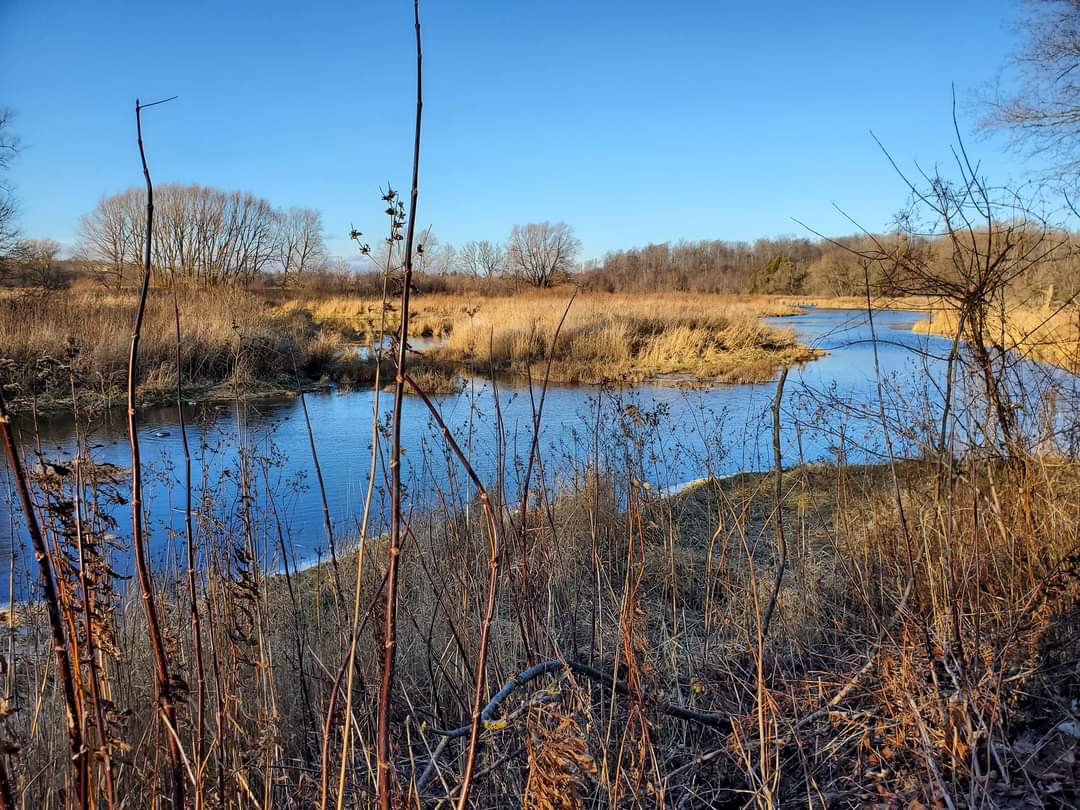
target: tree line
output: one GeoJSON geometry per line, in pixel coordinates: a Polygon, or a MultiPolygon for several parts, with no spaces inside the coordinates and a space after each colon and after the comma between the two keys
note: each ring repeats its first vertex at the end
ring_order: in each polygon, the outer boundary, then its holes
{"type": "MultiPolygon", "coordinates": [[[[279,208],[249,192],[221,190],[199,185],[168,184],[155,189],[155,225],[152,235],[151,267],[160,280],[168,282],[178,279],[202,286],[243,285],[268,281],[277,286],[304,283],[350,287],[348,263],[328,253],[321,213],[311,208],[279,208]]],[[[572,227],[562,222],[541,222],[514,226],[505,242],[471,241],[459,248],[440,242],[430,229],[420,235],[416,259],[418,275],[429,279],[462,276],[477,280],[517,279],[542,289],[567,281],[577,269],[581,244],[572,227]]],[[[72,262],[109,286],[120,288],[127,278],[138,275],[145,238],[145,189],[135,188],[104,197],[80,221],[78,246],[72,262]]],[[[24,282],[46,287],[55,285],[62,275],[59,271],[61,246],[53,240],[14,240],[5,253],[9,268],[24,282]]],[[[384,267],[386,245],[367,254],[373,268],[384,267]]]]}
{"type": "MultiPolygon", "coordinates": [[[[656,244],[610,252],[601,259],[585,263],[577,282],[586,289],[611,292],[653,292],[670,291],[802,295],[828,297],[863,295],[868,282],[875,295],[905,295],[919,292],[908,280],[878,261],[870,262],[866,258],[902,249],[906,255],[919,254],[921,262],[943,278],[961,275],[955,243],[947,234],[927,235],[900,224],[893,232],[822,239],[783,237],[746,242],[713,240],[656,244]]],[[[1070,297],[1080,292],[1080,236],[1061,230],[1056,235],[1055,248],[1031,263],[1023,277],[1012,280],[1022,293],[1049,293],[1051,297],[1070,297]]],[[[993,238],[993,228],[984,235],[984,241],[993,238]]],[[[1036,235],[1034,226],[1029,225],[1032,240],[1036,235]]]]}
{"type": "MultiPolygon", "coordinates": [[[[561,221],[515,225],[505,241],[472,240],[459,247],[440,241],[430,228],[419,234],[414,285],[423,292],[505,291],[508,283],[545,288],[568,282],[594,292],[675,292],[777,294],[831,297],[863,295],[868,281],[875,295],[898,295],[912,292],[911,286],[864,257],[905,241],[905,250],[920,250],[925,263],[947,276],[954,259],[951,241],[898,227],[893,233],[821,238],[786,236],[745,241],[708,240],[667,242],[611,251],[599,259],[579,262],[581,243],[571,226],[561,221]]],[[[309,208],[279,208],[251,193],[172,183],[156,190],[151,265],[161,281],[183,280],[200,286],[268,284],[275,286],[303,285],[343,291],[378,292],[377,276],[386,259],[376,250],[369,255],[371,271],[358,271],[328,253],[321,213],[309,208]]],[[[61,244],[49,239],[9,239],[4,253],[8,280],[45,289],[63,285],[67,267],[91,273],[108,286],[119,287],[139,271],[144,234],[145,190],[135,188],[102,198],[80,222],[80,241],[73,262],[61,262],[61,244]]],[[[1028,270],[1021,285],[1025,294],[1070,297],[1080,291],[1079,238],[1062,231],[1056,248],[1028,270]]]]}
{"type": "MultiPolygon", "coordinates": [[[[611,251],[599,259],[579,262],[581,243],[571,226],[561,221],[515,225],[505,241],[473,240],[459,247],[441,242],[429,229],[418,236],[415,284],[421,291],[505,291],[507,282],[545,288],[569,282],[591,291],[741,293],[829,296],[861,296],[868,281],[876,295],[897,295],[911,292],[911,286],[865,258],[905,239],[905,249],[922,251],[927,264],[947,276],[955,257],[951,240],[903,228],[900,221],[893,233],[816,239],[790,236],[743,241],[707,240],[667,242],[611,251]]],[[[226,191],[199,185],[163,184],[155,193],[155,226],[152,242],[152,268],[162,282],[180,280],[200,286],[270,284],[278,287],[299,284],[342,290],[368,291],[366,282],[386,263],[377,250],[370,254],[372,272],[359,272],[327,251],[321,213],[311,208],[279,208],[250,192],[226,191]]],[[[7,281],[46,289],[62,285],[71,265],[117,288],[140,270],[144,237],[145,189],[134,188],[102,198],[80,222],[80,240],[73,262],[61,262],[61,244],[49,239],[16,239],[9,220],[2,265],[7,281]]],[[[1024,294],[1070,297],[1080,291],[1080,267],[1075,259],[1080,242],[1073,234],[1062,232],[1057,247],[1014,283],[1024,294]]],[[[11,158],[13,148],[0,157],[11,158]]]]}
{"type": "MultiPolygon", "coordinates": [[[[307,208],[281,209],[249,192],[225,191],[199,185],[166,184],[155,190],[155,224],[152,241],[152,265],[157,274],[206,286],[225,284],[249,284],[267,273],[279,274],[282,285],[307,273],[324,271],[330,262],[320,212],[307,208]]],[[[134,188],[103,198],[80,222],[79,258],[86,260],[104,282],[121,287],[126,274],[140,266],[145,234],[146,190],[134,188]]]]}
{"type": "Polygon", "coordinates": [[[428,230],[419,237],[422,251],[417,264],[419,273],[431,276],[462,276],[476,280],[515,279],[538,288],[547,288],[569,281],[580,268],[578,260],[581,244],[572,227],[564,222],[546,221],[513,226],[507,239],[501,243],[487,240],[470,241],[458,248],[451,244],[443,244],[428,230]]]}

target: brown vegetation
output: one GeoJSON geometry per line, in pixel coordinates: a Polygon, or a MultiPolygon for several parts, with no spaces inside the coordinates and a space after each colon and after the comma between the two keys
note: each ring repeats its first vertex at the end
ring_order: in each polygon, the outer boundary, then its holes
{"type": "MultiPolygon", "coordinates": [[[[1022,306],[991,310],[987,327],[997,344],[1005,349],[1076,372],[1080,369],[1080,312],[1075,305],[1039,308],[1022,306]]],[[[951,338],[956,337],[961,322],[957,310],[950,308],[932,308],[928,314],[928,318],[917,322],[913,327],[916,332],[941,335],[951,338]]]]}
{"type": "MultiPolygon", "coordinates": [[[[970,795],[1001,799],[1057,793],[1067,805],[1075,789],[1077,739],[1067,731],[1075,676],[1065,664],[1077,655],[1074,517],[1080,507],[1080,479],[1075,465],[1031,458],[1020,464],[976,463],[950,469],[908,462],[897,467],[903,513],[898,512],[889,467],[801,466],[783,474],[781,519],[791,540],[790,560],[762,654],[754,641],[773,580],[774,475],[746,474],[663,498],[639,480],[621,508],[619,486],[581,471],[580,485],[557,496],[539,491],[524,543],[509,541],[502,556],[484,700],[511,683],[483,724],[474,802],[487,807],[521,800],[634,806],[685,801],[700,806],[882,805],[897,808],[949,800],[968,807],[970,795]],[[537,661],[553,661],[534,679],[514,683],[512,676],[537,661]]],[[[329,565],[269,578],[249,559],[239,567],[215,556],[200,580],[201,606],[211,628],[207,650],[220,674],[208,679],[207,801],[285,807],[316,804],[313,752],[327,744],[332,763],[338,750],[307,714],[325,706],[344,647],[334,605],[353,600],[351,584],[339,595],[329,565]],[[291,653],[300,620],[305,657],[329,669],[302,669],[291,653]]],[[[394,759],[399,791],[425,806],[454,791],[463,755],[461,736],[441,736],[466,722],[487,567],[487,533],[464,514],[409,518],[409,539],[401,554],[394,759]]],[[[153,682],[137,603],[126,600],[113,620],[116,645],[103,665],[119,740],[150,731],[154,694],[134,685],[153,682]]],[[[376,627],[386,538],[369,541],[361,573],[363,621],[356,663],[359,686],[348,719],[362,740],[371,740],[382,638],[376,627]]],[[[63,723],[46,722],[61,708],[52,693],[35,696],[47,648],[31,642],[19,659],[13,728],[20,728],[38,697],[46,714],[12,766],[21,781],[25,764],[63,758],[63,723]]],[[[121,757],[119,789],[129,804],[153,802],[153,748],[139,747],[121,757]]],[[[167,594],[169,639],[178,662],[192,660],[192,640],[182,593],[167,594]]],[[[350,755],[345,806],[368,805],[375,778],[362,746],[350,755]]],[[[27,806],[43,804],[57,787],[63,768],[28,785],[27,806]]],[[[38,614],[24,613],[24,638],[37,639],[38,614]]],[[[223,549],[245,547],[240,523],[235,523],[223,549]]],[[[339,560],[346,571],[360,562],[352,553],[339,560]]]]}
{"type": "MultiPolygon", "coordinates": [[[[806,361],[816,355],[798,344],[791,332],[762,325],[761,315],[789,314],[796,310],[765,299],[737,299],[722,296],[656,295],[600,295],[582,295],[574,301],[553,352],[549,379],[565,382],[595,382],[603,380],[641,380],[670,374],[728,382],[760,382],[772,378],[780,365],[806,361]]],[[[565,298],[549,296],[490,300],[470,308],[434,355],[467,363],[476,368],[530,372],[539,379],[544,372],[553,334],[566,306],[565,298]]]]}
{"type": "MultiPolygon", "coordinates": [[[[0,345],[8,365],[7,376],[21,386],[16,394],[24,400],[35,394],[54,402],[70,399],[66,371],[56,372],[59,366],[75,365],[80,390],[88,399],[107,405],[121,399],[125,380],[130,327],[138,300],[133,292],[66,291],[45,295],[10,294],[0,297],[0,345]]],[[[209,293],[180,290],[179,297],[186,324],[180,353],[185,388],[194,396],[222,385],[226,396],[231,396],[234,385],[245,391],[295,389],[298,373],[305,379],[318,376],[342,359],[344,344],[336,335],[317,331],[302,313],[284,312],[263,302],[258,296],[242,290],[226,288],[209,293]]],[[[162,401],[171,398],[177,379],[172,297],[167,291],[153,290],[150,295],[143,332],[139,386],[140,400],[162,401]]]]}
{"type": "MultiPolygon", "coordinates": [[[[760,325],[759,316],[795,313],[794,308],[764,297],[583,295],[576,301],[556,352],[552,380],[591,383],[607,379],[642,379],[672,373],[729,382],[768,380],[779,365],[807,360],[814,355],[798,345],[790,333],[760,325]]],[[[372,363],[358,354],[357,345],[371,345],[379,326],[381,305],[377,299],[351,296],[289,296],[277,304],[274,297],[228,287],[207,291],[180,289],[179,300],[187,324],[180,349],[185,394],[194,398],[288,391],[321,379],[356,385],[372,381],[372,363]]],[[[66,371],[58,377],[50,365],[75,363],[81,391],[91,400],[105,405],[120,399],[127,363],[128,325],[137,305],[134,293],[81,289],[40,294],[12,293],[0,297],[0,342],[24,403],[35,392],[46,406],[69,399],[66,371]]],[[[417,369],[428,390],[441,393],[454,389],[458,368],[523,372],[543,357],[554,326],[573,290],[560,289],[502,298],[431,294],[416,296],[408,332],[415,338],[432,338],[431,349],[417,341],[417,369]]],[[[144,329],[139,394],[143,401],[168,401],[177,382],[171,292],[159,288],[151,292],[144,329]]],[[[387,329],[396,329],[397,313],[388,312],[387,329]]]]}

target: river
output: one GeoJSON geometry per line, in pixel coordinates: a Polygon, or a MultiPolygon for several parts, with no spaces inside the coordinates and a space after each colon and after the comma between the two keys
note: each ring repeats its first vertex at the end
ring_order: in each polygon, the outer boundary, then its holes
{"type": "MultiPolygon", "coordinates": [[[[770,468],[772,463],[770,407],[777,385],[686,385],[669,380],[630,386],[548,386],[540,429],[539,460],[531,478],[555,489],[574,485],[588,467],[636,476],[658,493],[705,476],[770,468]]],[[[824,350],[825,356],[790,371],[782,402],[784,465],[814,461],[880,461],[884,448],[877,393],[880,379],[896,454],[917,455],[930,432],[939,429],[941,392],[949,340],[911,332],[919,312],[881,311],[874,314],[874,333],[864,310],[812,309],[801,315],[768,320],[777,327],[795,329],[803,342],[824,350]]],[[[266,565],[280,566],[283,547],[294,565],[326,557],[328,542],[301,400],[291,396],[243,403],[239,421],[234,403],[186,404],[196,497],[217,520],[200,524],[200,551],[240,524],[238,423],[242,426],[255,531],[266,565]]],[[[519,379],[491,382],[475,377],[459,393],[435,398],[441,413],[482,480],[495,487],[501,465],[507,500],[518,499],[540,390],[519,379]]],[[[369,390],[312,392],[305,395],[334,531],[340,545],[356,534],[368,481],[373,393],[369,390]]],[[[175,407],[143,408],[139,416],[152,556],[159,571],[175,568],[182,553],[183,505],[181,437],[175,407]]],[[[405,506],[415,516],[441,501],[460,506],[472,494],[420,398],[409,395],[403,407],[405,506]]],[[[1060,414],[1076,401],[1077,377],[1027,361],[1015,384],[1028,401],[1047,405],[1027,408],[1021,416],[1030,435],[1066,424],[1060,414]]],[[[15,552],[0,552],[0,598],[7,599],[10,559],[14,558],[15,594],[27,594],[32,575],[18,518],[11,513],[10,484],[5,466],[0,501],[0,545],[15,552]]],[[[129,451],[122,408],[95,420],[86,436],[96,462],[127,468],[129,451]]],[[[43,451],[50,460],[71,459],[76,427],[70,415],[54,414],[38,420],[43,451]]],[[[124,505],[113,505],[117,520],[114,566],[120,574],[130,573],[131,559],[125,548],[130,522],[124,505]]],[[[385,526],[385,487],[377,486],[371,525],[376,532],[385,526]]],[[[25,418],[16,421],[22,448],[32,447],[32,427],[25,418]]],[[[962,434],[978,421],[959,407],[955,424],[962,434]]],[[[379,402],[385,428],[392,396],[383,393],[379,402]]],[[[1052,439],[1071,451],[1071,437],[1058,435],[1052,439]]]]}

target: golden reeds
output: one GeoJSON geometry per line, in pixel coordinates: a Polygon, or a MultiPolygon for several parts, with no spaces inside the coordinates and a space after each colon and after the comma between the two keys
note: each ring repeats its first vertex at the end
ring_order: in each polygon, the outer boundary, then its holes
{"type": "MultiPolygon", "coordinates": [[[[1028,306],[1007,307],[1003,315],[1000,309],[991,309],[987,326],[988,335],[1007,350],[1013,350],[1028,357],[1075,371],[1080,368],[1080,313],[1076,306],[1035,308],[1028,306]]],[[[930,310],[927,318],[916,322],[913,328],[915,332],[955,337],[959,323],[959,316],[954,310],[940,307],[930,310]]]]}

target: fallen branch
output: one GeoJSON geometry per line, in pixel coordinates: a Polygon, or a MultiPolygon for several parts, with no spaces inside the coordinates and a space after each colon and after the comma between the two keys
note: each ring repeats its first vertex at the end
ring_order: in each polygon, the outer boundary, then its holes
{"type": "MultiPolygon", "coordinates": [[[[537,664],[514,675],[492,697],[480,712],[481,725],[486,726],[493,722],[495,711],[514,691],[544,675],[556,672],[576,674],[597,682],[618,694],[627,696],[631,693],[625,682],[614,679],[605,672],[581,662],[554,659],[537,664]]],[[[683,706],[662,701],[645,693],[642,697],[645,703],[660,713],[705,726],[720,731],[729,731],[731,727],[731,717],[700,712],[683,706]]],[[[433,733],[442,737],[434,751],[428,766],[417,781],[417,793],[421,792],[434,773],[438,758],[451,740],[466,736],[475,726],[470,723],[453,729],[444,730],[432,729],[433,733]]]]}

